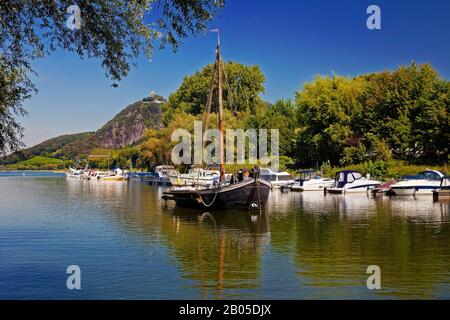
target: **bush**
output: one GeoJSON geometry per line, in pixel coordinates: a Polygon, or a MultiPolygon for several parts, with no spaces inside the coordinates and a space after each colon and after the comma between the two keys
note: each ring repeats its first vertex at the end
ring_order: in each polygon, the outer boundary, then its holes
{"type": "Polygon", "coordinates": [[[388,165],[382,160],[377,160],[373,162],[371,161],[367,162],[367,166],[366,173],[369,173],[372,177],[376,177],[381,178],[386,176],[388,168],[388,165]]]}
{"type": "Polygon", "coordinates": [[[339,161],[341,165],[348,165],[361,163],[365,160],[367,152],[366,147],[362,144],[358,144],[357,146],[353,146],[344,148],[342,157],[339,161]]]}
{"type": "Polygon", "coordinates": [[[320,168],[321,172],[325,175],[327,175],[331,174],[333,168],[332,167],[329,161],[327,162],[322,163],[321,167],[320,168]]]}

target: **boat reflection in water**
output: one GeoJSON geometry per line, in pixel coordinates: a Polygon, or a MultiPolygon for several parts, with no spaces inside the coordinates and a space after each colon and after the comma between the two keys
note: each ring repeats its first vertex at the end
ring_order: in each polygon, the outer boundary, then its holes
{"type": "MultiPolygon", "coordinates": [[[[440,294],[447,297],[450,277],[448,266],[450,259],[446,252],[450,246],[448,204],[420,200],[392,199],[385,197],[373,197],[362,195],[341,196],[337,195],[318,196],[314,197],[294,194],[296,211],[289,217],[294,225],[292,234],[295,244],[294,254],[299,274],[306,279],[305,285],[313,288],[321,296],[330,296],[346,298],[363,298],[371,295],[404,298],[429,298],[440,294]],[[364,285],[367,279],[366,268],[371,265],[379,265],[382,275],[382,290],[369,291],[364,285]]],[[[272,239],[280,232],[271,224],[272,239]]]]}
{"type": "Polygon", "coordinates": [[[246,296],[244,292],[248,291],[248,297],[255,296],[250,292],[261,287],[261,279],[262,275],[261,260],[263,253],[263,244],[270,242],[270,234],[268,230],[267,216],[247,213],[234,214],[229,212],[205,212],[199,215],[197,211],[188,211],[175,208],[167,212],[172,215],[172,220],[164,219],[161,226],[161,231],[185,276],[195,282],[189,287],[199,289],[201,299],[220,299],[231,295],[235,291],[241,296],[246,296]]]}
{"type": "MultiPolygon", "coordinates": [[[[122,212],[121,224],[127,219],[134,219],[136,224],[128,232],[136,233],[136,228],[141,229],[141,237],[153,239],[158,233],[158,243],[167,247],[172,258],[183,278],[190,281],[182,288],[198,291],[199,298],[209,298],[364,298],[385,297],[410,298],[448,297],[450,254],[448,202],[433,203],[430,198],[402,198],[374,197],[369,194],[342,195],[315,193],[284,193],[277,191],[271,193],[264,212],[232,211],[219,211],[209,212],[179,207],[172,203],[153,204],[150,211],[143,205],[135,212],[129,214],[122,212]],[[367,275],[366,270],[369,265],[379,265],[382,273],[382,290],[368,290],[366,286],[367,275]]],[[[96,196],[103,197],[110,191],[115,199],[124,190],[114,189],[94,191],[96,196]]],[[[148,188],[153,201],[158,201],[162,188],[148,188]]],[[[134,193],[129,190],[130,194],[121,194],[126,199],[134,193]]],[[[134,206],[136,199],[130,199],[129,205],[134,206]]]]}
{"type": "Polygon", "coordinates": [[[83,290],[76,294],[78,298],[145,299],[193,299],[197,298],[244,299],[367,298],[450,298],[450,230],[448,201],[433,202],[431,197],[374,197],[364,194],[283,193],[278,190],[271,192],[264,211],[217,211],[184,209],[160,199],[165,189],[133,181],[126,183],[97,183],[90,181],[72,181],[63,177],[27,178],[21,177],[1,177],[0,193],[7,201],[0,202],[0,237],[10,245],[0,247],[0,298],[73,298],[73,293],[59,287],[66,282],[64,276],[68,264],[79,264],[83,271],[83,290]],[[381,267],[382,290],[367,290],[367,270],[371,264],[381,267]]]}

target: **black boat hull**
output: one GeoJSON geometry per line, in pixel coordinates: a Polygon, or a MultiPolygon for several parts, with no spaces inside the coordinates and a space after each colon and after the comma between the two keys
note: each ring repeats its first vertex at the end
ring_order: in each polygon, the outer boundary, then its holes
{"type": "Polygon", "coordinates": [[[259,180],[249,180],[221,187],[202,190],[185,190],[176,188],[164,193],[163,199],[175,201],[177,206],[193,208],[212,209],[257,209],[263,207],[266,203],[271,190],[271,184],[267,182],[259,180]]]}

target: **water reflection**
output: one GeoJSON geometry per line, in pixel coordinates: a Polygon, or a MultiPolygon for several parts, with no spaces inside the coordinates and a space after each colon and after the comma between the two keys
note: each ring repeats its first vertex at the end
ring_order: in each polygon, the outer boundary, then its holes
{"type": "MultiPolygon", "coordinates": [[[[427,298],[448,293],[438,286],[448,284],[450,277],[448,202],[435,203],[429,197],[413,198],[403,198],[373,197],[369,195],[324,195],[320,192],[302,193],[284,193],[276,191],[272,193],[266,211],[261,215],[244,212],[201,212],[197,210],[181,209],[160,200],[163,189],[135,184],[69,183],[69,191],[83,196],[97,198],[96,202],[107,206],[117,221],[124,224],[129,232],[139,232],[146,241],[154,240],[155,232],[159,234],[158,241],[169,248],[173,263],[177,265],[183,277],[191,282],[187,287],[199,289],[201,298],[252,297],[271,297],[270,293],[254,294],[263,290],[262,276],[262,261],[268,247],[287,259],[291,259],[297,267],[296,273],[305,287],[314,288],[315,297],[332,297],[336,298],[381,296],[427,298]],[[382,271],[382,291],[368,291],[365,286],[367,265],[378,264],[382,271]]],[[[283,274],[269,274],[283,282],[283,274]]],[[[292,292],[293,299],[303,297],[299,292],[292,292]]]]}
{"type": "MultiPolygon", "coordinates": [[[[78,250],[88,265],[95,266],[100,270],[96,277],[115,280],[115,292],[110,285],[104,285],[96,297],[101,298],[120,290],[125,298],[159,297],[174,298],[326,298],[450,298],[450,251],[449,202],[433,202],[431,197],[375,197],[360,195],[325,195],[321,192],[293,193],[272,192],[265,212],[210,212],[178,208],[161,200],[163,189],[136,182],[125,183],[117,182],[67,180],[63,178],[5,178],[8,183],[0,183],[0,194],[10,201],[0,201],[0,238],[14,245],[14,236],[23,224],[45,236],[46,229],[41,226],[49,220],[60,228],[72,229],[74,221],[83,228],[83,234],[96,240],[74,244],[72,239],[65,245],[60,238],[46,237],[47,242],[56,242],[48,248],[71,248],[57,253],[67,260],[67,255],[78,250]],[[382,291],[371,291],[366,288],[366,267],[374,264],[380,266],[382,273],[382,291]],[[100,253],[113,249],[114,259],[124,260],[120,270],[109,255],[100,253]],[[104,274],[105,267],[115,276],[104,274]],[[18,224],[17,230],[11,228],[18,224]]],[[[9,269],[14,268],[14,260],[7,255],[20,255],[0,248],[9,269]]],[[[23,255],[36,249],[33,242],[20,239],[20,244],[26,245],[23,255]]],[[[19,235],[26,238],[28,232],[19,235]]]]}
{"type": "Polygon", "coordinates": [[[172,220],[164,219],[161,228],[161,232],[166,237],[167,243],[183,271],[184,276],[195,281],[192,286],[199,289],[201,293],[201,298],[211,298],[220,299],[234,290],[253,289],[260,286],[259,280],[261,276],[261,257],[263,253],[262,245],[266,242],[269,236],[266,214],[255,215],[239,212],[216,212],[212,213],[206,212],[199,214],[199,212],[177,209],[167,210],[167,213],[172,215],[172,220]]]}
{"type": "Polygon", "coordinates": [[[109,212],[114,214],[113,218],[116,223],[120,223],[127,232],[134,233],[138,232],[144,240],[151,242],[155,240],[155,232],[159,235],[158,240],[169,248],[173,258],[172,262],[178,264],[183,277],[193,281],[189,287],[200,290],[200,297],[220,299],[229,296],[228,291],[257,288],[261,273],[260,266],[263,244],[268,242],[269,234],[268,222],[266,214],[235,212],[201,212],[197,210],[181,209],[160,200],[164,189],[137,183],[105,183],[101,181],[68,181],[68,188],[71,194],[102,206],[109,212]]]}
{"type": "MultiPolygon", "coordinates": [[[[365,273],[367,266],[374,264],[379,265],[382,271],[382,279],[383,290],[372,292],[376,294],[397,297],[407,297],[428,298],[436,295],[436,288],[443,284],[448,286],[450,276],[448,248],[449,244],[448,203],[433,203],[431,199],[372,198],[365,195],[353,195],[349,196],[333,195],[329,196],[303,194],[294,196],[295,210],[291,211],[292,219],[296,226],[292,234],[295,239],[294,258],[297,264],[299,275],[308,279],[307,286],[333,288],[329,293],[347,296],[352,292],[358,297],[367,277],[365,273]]],[[[449,294],[443,288],[440,294],[449,294]]],[[[274,236],[278,231],[272,228],[274,236]]]]}

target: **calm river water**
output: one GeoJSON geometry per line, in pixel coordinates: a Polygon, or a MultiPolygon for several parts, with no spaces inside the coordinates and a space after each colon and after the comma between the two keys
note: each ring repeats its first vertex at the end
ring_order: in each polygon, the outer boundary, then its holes
{"type": "Polygon", "coordinates": [[[0,299],[303,299],[359,299],[450,298],[450,243],[449,202],[433,202],[431,197],[370,198],[365,195],[326,195],[320,193],[282,193],[276,189],[270,196],[268,206],[262,215],[240,212],[211,213],[178,209],[160,199],[163,189],[134,181],[127,183],[68,180],[64,177],[50,174],[27,175],[8,174],[0,177],[0,299]],[[68,290],[66,269],[70,264],[81,267],[81,290],[68,290]],[[368,265],[378,265],[381,269],[381,290],[369,290],[366,285],[368,265]]]}

